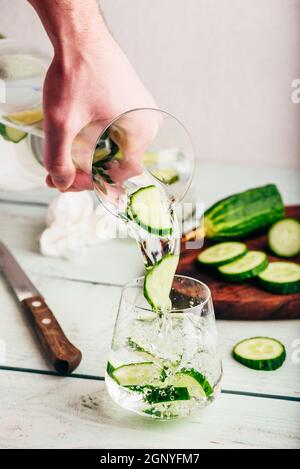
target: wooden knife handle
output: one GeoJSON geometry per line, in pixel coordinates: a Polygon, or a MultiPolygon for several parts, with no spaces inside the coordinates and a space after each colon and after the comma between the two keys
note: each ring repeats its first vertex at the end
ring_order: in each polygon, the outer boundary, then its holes
{"type": "Polygon", "coordinates": [[[36,296],[23,300],[21,303],[28,316],[30,321],[36,332],[43,348],[47,355],[48,359],[54,367],[57,372],[63,375],[69,374],[78,366],[81,361],[82,355],[80,351],[73,345],[69,342],[54,315],[41,296],[36,296]]]}

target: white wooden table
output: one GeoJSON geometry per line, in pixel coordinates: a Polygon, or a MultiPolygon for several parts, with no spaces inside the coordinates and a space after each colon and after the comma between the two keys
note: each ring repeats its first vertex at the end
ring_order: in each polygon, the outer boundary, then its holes
{"type": "MultiPolygon", "coordinates": [[[[223,448],[295,448],[300,447],[300,329],[298,321],[247,322],[217,321],[224,366],[223,392],[213,405],[186,421],[165,423],[140,419],[121,410],[112,403],[106,392],[103,380],[105,365],[122,284],[142,273],[142,263],[133,240],[118,240],[91,248],[79,259],[73,262],[40,256],[38,249],[38,238],[43,228],[47,202],[55,195],[53,191],[44,190],[27,193],[15,192],[0,193],[0,239],[5,242],[45,297],[69,337],[83,352],[82,363],[71,378],[59,377],[47,365],[38,350],[36,342],[15,300],[6,284],[0,280],[0,448],[223,448]],[[256,335],[271,336],[283,341],[287,348],[287,360],[281,369],[270,373],[253,371],[238,364],[231,357],[231,348],[238,340],[256,335]]],[[[242,167],[218,164],[203,164],[198,169],[196,179],[198,198],[208,204],[223,196],[249,187],[271,182],[277,183],[287,204],[300,203],[299,172],[292,170],[242,167]]]]}

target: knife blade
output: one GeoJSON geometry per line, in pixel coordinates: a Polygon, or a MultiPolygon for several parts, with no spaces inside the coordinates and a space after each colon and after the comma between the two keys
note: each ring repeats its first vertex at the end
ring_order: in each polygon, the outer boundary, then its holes
{"type": "Polygon", "coordinates": [[[71,373],[81,363],[82,354],[66,337],[60,325],[41,294],[25,273],[7,247],[0,240],[0,269],[14,293],[19,302],[36,334],[48,360],[58,373],[65,375],[71,373]]]}
{"type": "Polygon", "coordinates": [[[6,246],[0,241],[0,268],[17,298],[20,302],[27,298],[35,296],[42,296],[22,269],[6,246]]]}

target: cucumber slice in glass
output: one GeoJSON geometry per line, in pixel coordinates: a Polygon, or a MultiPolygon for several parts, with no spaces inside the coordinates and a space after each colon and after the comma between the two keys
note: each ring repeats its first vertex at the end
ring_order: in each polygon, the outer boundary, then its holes
{"type": "Polygon", "coordinates": [[[161,375],[161,368],[157,366],[152,362],[142,362],[138,363],[133,363],[124,365],[114,370],[111,375],[116,382],[122,386],[131,386],[135,385],[142,386],[151,384],[160,381],[161,375]]]}
{"type": "Polygon", "coordinates": [[[179,371],[181,372],[176,373],[174,380],[173,385],[177,387],[186,387],[188,390],[191,397],[200,398],[204,398],[208,397],[213,394],[213,390],[211,386],[205,377],[199,372],[192,368],[185,368],[179,371]]]}
{"type": "Polygon", "coordinates": [[[273,293],[284,294],[291,294],[300,292],[300,265],[292,262],[271,262],[265,270],[258,275],[258,279],[260,286],[264,289],[273,293]]]}
{"type": "Polygon", "coordinates": [[[281,257],[292,257],[298,255],[300,252],[300,223],[298,220],[291,218],[286,218],[275,223],[270,229],[268,235],[268,240],[269,246],[273,253],[281,257]]]}
{"type": "Polygon", "coordinates": [[[209,266],[221,266],[228,263],[238,259],[244,255],[248,251],[247,247],[244,243],[238,242],[223,242],[210,247],[201,252],[198,256],[197,259],[201,264],[209,266]]]}
{"type": "Polygon", "coordinates": [[[133,193],[130,197],[127,212],[129,217],[144,229],[150,233],[162,236],[166,236],[172,234],[172,229],[170,217],[167,209],[162,202],[160,191],[156,186],[152,185],[150,186],[144,187],[133,193]]]}
{"type": "Polygon", "coordinates": [[[128,386],[128,389],[135,392],[142,393],[146,402],[150,404],[163,403],[172,403],[176,401],[189,400],[190,396],[187,387],[178,387],[172,386],[158,387],[150,386],[144,385],[146,386],[128,386]]]}
{"type": "Polygon", "coordinates": [[[244,256],[237,260],[224,265],[218,268],[219,272],[224,279],[228,281],[236,282],[251,278],[256,276],[267,267],[268,263],[268,259],[265,253],[260,251],[248,251],[244,256]]]}
{"type": "Polygon", "coordinates": [[[144,295],[147,300],[154,310],[167,310],[170,306],[170,299],[169,297],[175,272],[178,264],[179,256],[170,254],[169,254],[164,257],[147,272],[145,276],[144,287],[144,295]]]}
{"type": "Polygon", "coordinates": [[[272,371],[282,366],[283,362],[285,361],[286,355],[285,347],[282,343],[275,339],[263,337],[253,337],[255,338],[246,339],[238,343],[233,349],[233,356],[237,361],[246,366],[253,369],[267,371],[272,371]]]}

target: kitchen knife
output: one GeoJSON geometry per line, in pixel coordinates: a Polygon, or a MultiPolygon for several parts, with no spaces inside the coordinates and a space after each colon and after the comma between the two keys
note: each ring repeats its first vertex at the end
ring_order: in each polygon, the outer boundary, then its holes
{"type": "Polygon", "coordinates": [[[49,361],[58,373],[65,375],[70,373],[81,363],[82,354],[76,347],[69,342],[54,315],[45,302],[43,297],[36,288],[19,265],[13,256],[3,243],[0,240],[0,269],[14,292],[36,333],[49,361]]]}

